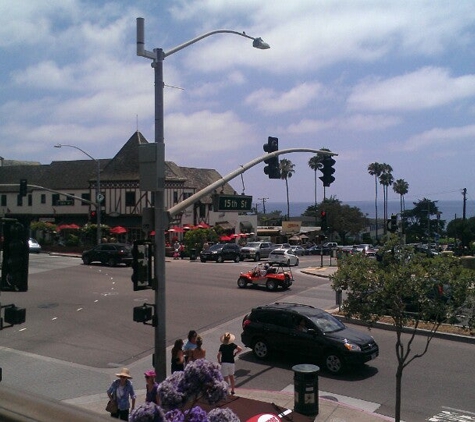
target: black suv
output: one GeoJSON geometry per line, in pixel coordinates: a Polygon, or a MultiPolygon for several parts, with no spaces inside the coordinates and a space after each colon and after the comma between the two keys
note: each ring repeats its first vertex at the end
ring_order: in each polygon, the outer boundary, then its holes
{"type": "Polygon", "coordinates": [[[332,315],[320,309],[307,305],[292,303],[277,303],[253,308],[251,313],[245,316],[242,323],[243,331],[241,335],[241,341],[246,346],[252,348],[254,355],[261,360],[268,357],[270,353],[297,354],[305,355],[319,362],[330,372],[334,374],[342,373],[349,365],[361,365],[379,356],[379,348],[373,338],[367,334],[349,328],[332,315]]]}
{"type": "Polygon", "coordinates": [[[83,252],[82,255],[83,264],[88,265],[93,262],[98,261],[105,265],[108,265],[112,267],[122,263],[126,264],[127,266],[131,266],[133,259],[130,245],[118,243],[104,243],[96,246],[92,249],[83,252]]]}
{"type": "Polygon", "coordinates": [[[209,260],[214,261],[221,263],[226,260],[232,260],[236,263],[240,261],[240,248],[237,244],[233,243],[219,243],[214,245],[213,245],[207,249],[200,252],[200,258],[201,262],[205,262],[209,260]]]}

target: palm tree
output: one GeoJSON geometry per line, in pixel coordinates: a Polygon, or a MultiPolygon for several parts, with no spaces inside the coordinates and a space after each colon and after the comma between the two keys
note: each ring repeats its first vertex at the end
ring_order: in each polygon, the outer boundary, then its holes
{"type": "Polygon", "coordinates": [[[293,176],[291,175],[295,172],[294,168],[295,166],[290,160],[286,159],[281,159],[280,164],[281,180],[285,180],[286,186],[287,208],[287,220],[289,219],[290,215],[290,207],[289,196],[288,179],[293,176]]]}
{"type": "Polygon", "coordinates": [[[404,195],[408,193],[409,184],[403,179],[399,179],[394,182],[393,187],[394,192],[400,195],[400,210],[401,216],[405,210],[405,204],[404,195]]]}
{"type": "MultiPolygon", "coordinates": [[[[325,157],[325,155],[320,153],[317,153],[316,155],[309,159],[308,164],[311,169],[314,170],[314,175],[315,197],[315,211],[317,207],[317,171],[323,167],[323,166],[322,162],[325,157]]],[[[329,149],[325,148],[321,148],[321,151],[330,151],[329,149]]]]}
{"type": "Polygon", "coordinates": [[[368,165],[368,173],[373,176],[374,176],[375,184],[375,219],[376,239],[376,243],[378,240],[378,178],[381,176],[382,172],[382,164],[378,163],[379,162],[375,162],[368,165]]]}
{"type": "Polygon", "coordinates": [[[394,180],[392,173],[393,169],[390,165],[384,163],[380,166],[382,166],[382,172],[379,178],[380,183],[383,187],[383,194],[384,216],[383,220],[384,224],[384,231],[386,234],[387,226],[386,228],[388,209],[388,188],[393,184],[394,180]]]}

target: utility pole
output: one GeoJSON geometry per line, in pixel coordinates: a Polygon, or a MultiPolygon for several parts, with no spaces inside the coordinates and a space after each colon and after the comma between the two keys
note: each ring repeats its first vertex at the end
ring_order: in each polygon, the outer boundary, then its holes
{"type": "Polygon", "coordinates": [[[463,199],[463,219],[464,223],[466,219],[466,204],[467,198],[466,200],[467,189],[465,188],[464,187],[462,191],[463,199]]]}
{"type": "Polygon", "coordinates": [[[262,201],[263,210],[263,214],[266,214],[266,210],[265,205],[266,201],[270,198],[258,198],[259,201],[262,201]]]}

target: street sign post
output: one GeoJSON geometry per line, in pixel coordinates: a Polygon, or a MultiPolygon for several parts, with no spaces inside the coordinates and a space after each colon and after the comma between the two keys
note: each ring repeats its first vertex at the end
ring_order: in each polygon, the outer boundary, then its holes
{"type": "Polygon", "coordinates": [[[222,194],[213,196],[213,207],[215,212],[220,211],[250,211],[252,207],[252,196],[238,195],[220,195],[222,194]]]}

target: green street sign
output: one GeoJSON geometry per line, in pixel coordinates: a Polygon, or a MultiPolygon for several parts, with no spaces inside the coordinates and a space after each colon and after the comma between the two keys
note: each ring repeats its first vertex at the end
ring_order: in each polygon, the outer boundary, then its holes
{"type": "Polygon", "coordinates": [[[252,196],[238,195],[215,195],[213,198],[213,207],[215,212],[220,211],[250,211],[252,207],[252,196]]]}

